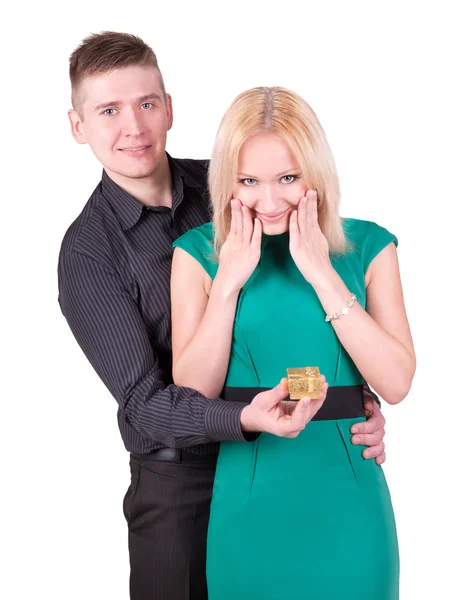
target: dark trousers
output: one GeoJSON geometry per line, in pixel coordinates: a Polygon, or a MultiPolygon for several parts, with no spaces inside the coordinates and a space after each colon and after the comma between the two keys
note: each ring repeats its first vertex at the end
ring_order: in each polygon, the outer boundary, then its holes
{"type": "Polygon", "coordinates": [[[135,455],[130,458],[131,484],[124,499],[124,513],[128,524],[130,563],[130,600],[207,600],[206,571],[206,543],[210,504],[216,463],[216,457],[209,457],[202,462],[182,463],[152,460],[135,455]]]}

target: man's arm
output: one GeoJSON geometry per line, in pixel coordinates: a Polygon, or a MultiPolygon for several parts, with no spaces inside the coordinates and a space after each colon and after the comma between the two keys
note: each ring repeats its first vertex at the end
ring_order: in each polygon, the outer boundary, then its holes
{"type": "Polygon", "coordinates": [[[209,400],[192,389],[164,384],[156,355],[152,347],[139,309],[130,294],[124,288],[117,274],[86,255],[72,251],[64,251],[59,258],[59,304],[78,343],[96,371],[117,401],[126,422],[136,431],[145,437],[168,446],[182,447],[223,440],[245,440],[240,423],[241,413],[246,404],[215,399],[209,400]]]}

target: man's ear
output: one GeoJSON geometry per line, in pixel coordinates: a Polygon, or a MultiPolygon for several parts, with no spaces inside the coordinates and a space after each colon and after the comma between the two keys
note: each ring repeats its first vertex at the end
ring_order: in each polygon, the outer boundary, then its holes
{"type": "Polygon", "coordinates": [[[87,141],[84,135],[82,123],[82,119],[77,111],[73,109],[68,110],[68,115],[70,122],[72,135],[76,142],[80,144],[84,144],[88,142],[87,141]]]}
{"type": "Polygon", "coordinates": [[[171,94],[166,94],[167,111],[168,117],[168,130],[170,130],[173,124],[173,112],[172,99],[170,95],[171,94]]]}

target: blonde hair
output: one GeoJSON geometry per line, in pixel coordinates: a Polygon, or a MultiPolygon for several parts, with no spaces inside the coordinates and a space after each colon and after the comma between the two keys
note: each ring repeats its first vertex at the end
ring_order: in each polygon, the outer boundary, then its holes
{"type": "Polygon", "coordinates": [[[340,254],[346,251],[348,247],[338,210],[340,201],[340,187],[334,159],[321,124],[311,107],[299,96],[290,90],[279,87],[256,87],[242,93],[231,103],[222,120],[216,137],[209,168],[209,188],[213,209],[213,220],[215,236],[215,250],[218,254],[230,231],[231,213],[230,202],[237,179],[239,153],[243,144],[252,136],[265,131],[270,131],[278,135],[288,146],[300,166],[306,186],[317,191],[318,199],[318,218],[320,227],[328,242],[330,252],[340,254]]]}

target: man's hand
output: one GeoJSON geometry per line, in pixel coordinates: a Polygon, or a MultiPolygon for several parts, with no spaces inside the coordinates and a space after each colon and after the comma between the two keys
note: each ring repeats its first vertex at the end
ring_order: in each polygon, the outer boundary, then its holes
{"type": "Polygon", "coordinates": [[[284,399],[288,394],[287,379],[282,379],[280,383],[273,389],[260,393],[252,400],[251,404],[244,408],[241,414],[241,426],[244,431],[267,432],[282,437],[295,438],[300,433],[321,407],[326,397],[328,388],[325,377],[321,375],[322,381],[322,392],[319,400],[312,400],[305,398],[297,402],[288,401],[284,403],[284,399]]]}
{"type": "Polygon", "coordinates": [[[362,456],[366,459],[375,458],[377,464],[380,465],[385,462],[386,458],[385,447],[383,439],[385,434],[385,419],[378,404],[368,390],[364,388],[364,407],[367,421],[358,423],[351,427],[352,436],[351,440],[354,445],[364,445],[369,447],[362,451],[362,456]]]}

